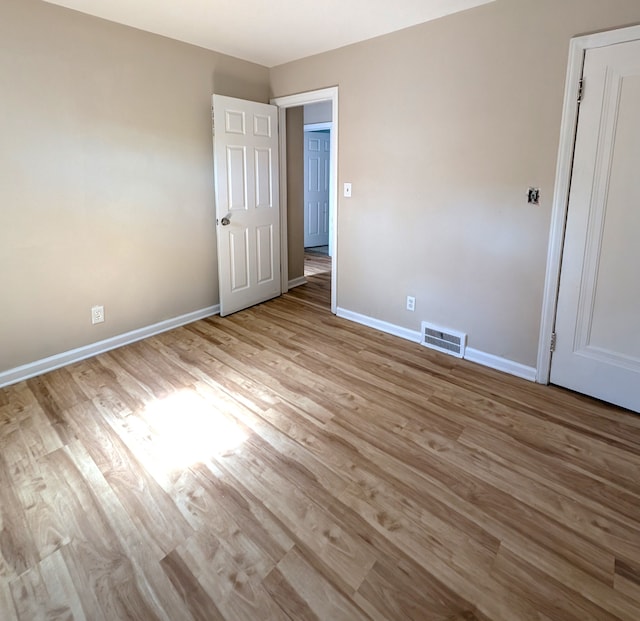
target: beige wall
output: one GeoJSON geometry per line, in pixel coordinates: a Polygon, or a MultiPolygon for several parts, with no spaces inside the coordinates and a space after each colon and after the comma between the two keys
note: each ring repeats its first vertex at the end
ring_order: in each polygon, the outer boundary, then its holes
{"type": "Polygon", "coordinates": [[[324,123],[332,121],[332,101],[323,101],[312,104],[308,104],[304,106],[304,124],[324,123]]]}
{"type": "Polygon", "coordinates": [[[304,276],[304,146],[303,107],[288,108],[286,112],[287,162],[287,232],[288,254],[288,276],[290,281],[304,276]]]}
{"type": "MultiPolygon", "coordinates": [[[[568,43],[571,36],[640,22],[640,4],[633,0],[505,0],[357,45],[268,70],[249,63],[32,0],[3,0],[0,4],[0,304],[0,372],[218,303],[211,155],[210,96],[212,92],[262,101],[277,96],[340,85],[339,182],[353,182],[353,199],[340,199],[338,303],[341,307],[416,330],[422,318],[469,332],[469,346],[529,365],[535,362],[568,43]],[[529,184],[542,187],[542,206],[528,208],[523,197],[529,184]],[[90,306],[104,303],[107,321],[97,326],[90,325],[90,306]],[[403,310],[407,293],[417,297],[416,313],[403,310]]],[[[292,278],[299,271],[292,255],[292,278]]]]}
{"type": "Polygon", "coordinates": [[[569,41],[572,36],[640,22],[640,2],[633,0],[498,0],[494,3],[380,38],[271,69],[272,95],[277,96],[339,85],[339,182],[353,182],[353,198],[338,201],[338,306],[418,331],[422,318],[469,333],[469,347],[535,367],[559,131],[569,41]],[[542,206],[527,206],[525,195],[530,184],[542,188],[542,206]],[[407,294],[416,296],[416,313],[404,311],[407,294]]]}
{"type": "Polygon", "coordinates": [[[2,0],[0,7],[0,249],[0,371],[216,304],[218,299],[213,196],[210,100],[212,92],[264,101],[268,100],[268,69],[33,0],[2,0]],[[90,324],[90,307],[95,304],[105,305],[106,323],[96,326],[90,324]]]}

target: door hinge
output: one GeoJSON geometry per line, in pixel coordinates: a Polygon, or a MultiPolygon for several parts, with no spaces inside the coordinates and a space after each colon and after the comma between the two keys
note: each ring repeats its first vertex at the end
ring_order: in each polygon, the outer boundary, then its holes
{"type": "Polygon", "coordinates": [[[556,350],[556,346],[557,338],[556,332],[551,333],[550,351],[553,352],[556,350]]]}
{"type": "Polygon", "coordinates": [[[584,96],[584,79],[580,79],[579,85],[578,88],[578,94],[577,99],[578,103],[582,103],[584,96]]]}

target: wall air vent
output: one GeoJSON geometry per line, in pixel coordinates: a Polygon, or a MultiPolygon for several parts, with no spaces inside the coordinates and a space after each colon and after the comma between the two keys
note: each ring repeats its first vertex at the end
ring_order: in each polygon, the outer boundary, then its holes
{"type": "Polygon", "coordinates": [[[452,355],[459,358],[463,358],[466,345],[467,335],[463,333],[452,330],[431,324],[427,322],[422,322],[421,339],[421,344],[429,348],[452,355]]]}

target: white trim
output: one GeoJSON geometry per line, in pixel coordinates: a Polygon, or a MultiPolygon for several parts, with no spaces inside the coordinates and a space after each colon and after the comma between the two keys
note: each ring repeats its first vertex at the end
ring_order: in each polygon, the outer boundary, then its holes
{"type": "Polygon", "coordinates": [[[306,284],[308,282],[306,278],[303,276],[288,281],[288,288],[289,290],[296,287],[306,284]]]}
{"type": "MultiPolygon", "coordinates": [[[[467,347],[465,351],[464,359],[477,364],[504,372],[509,374],[532,382],[536,380],[536,369],[510,360],[467,347]]],[[[421,332],[405,328],[342,308],[337,308],[337,316],[416,343],[421,343],[421,332]]]]}
{"type": "MultiPolygon", "coordinates": [[[[314,90],[286,96],[277,97],[270,100],[270,103],[277,106],[286,108],[303,106],[309,104],[330,100],[337,94],[338,86],[334,87],[329,87],[322,89],[314,90]]],[[[334,121],[335,117],[332,117],[332,121],[334,121]]]]}
{"type": "Polygon", "coordinates": [[[181,326],[208,317],[219,314],[220,306],[215,305],[138,329],[82,347],[58,354],[30,363],[0,373],[0,388],[10,385],[91,357],[181,326]]]}
{"type": "Polygon", "coordinates": [[[408,329],[380,320],[338,307],[337,312],[337,316],[378,330],[419,344],[421,338],[421,332],[408,329]]]}
{"type": "Polygon", "coordinates": [[[578,95],[579,83],[582,76],[585,54],[588,49],[603,47],[640,39],[640,25],[611,31],[578,37],[571,40],[570,45],[560,137],[547,258],[547,266],[544,289],[538,350],[536,381],[543,384],[549,384],[551,364],[551,337],[555,323],[563,246],[573,162],[573,155],[578,114],[578,95]]]}
{"type": "Polygon", "coordinates": [[[535,368],[518,363],[508,359],[467,347],[465,351],[464,359],[477,364],[507,373],[532,382],[536,382],[537,372],[535,368]]]}
{"type": "MultiPolygon", "coordinates": [[[[335,315],[337,311],[338,232],[338,90],[338,86],[286,96],[272,98],[270,103],[279,107],[280,172],[281,188],[280,196],[281,228],[286,233],[282,237],[281,259],[283,274],[288,265],[286,226],[286,108],[301,106],[328,100],[332,102],[332,124],[330,154],[330,237],[333,241],[332,253],[331,298],[331,310],[335,315]]],[[[287,281],[282,278],[284,294],[284,285],[287,281]]]]}
{"type": "MultiPolygon", "coordinates": [[[[281,258],[280,262],[281,278],[281,294],[287,293],[288,289],[288,227],[287,223],[288,219],[287,210],[288,199],[287,186],[287,160],[286,137],[286,108],[279,106],[278,111],[279,155],[279,168],[280,230],[281,258]]],[[[273,99],[270,103],[274,104],[273,99]]]]}
{"type": "Polygon", "coordinates": [[[333,126],[332,122],[321,122],[319,123],[312,123],[304,125],[304,131],[324,131],[328,130],[331,131],[333,126]]]}

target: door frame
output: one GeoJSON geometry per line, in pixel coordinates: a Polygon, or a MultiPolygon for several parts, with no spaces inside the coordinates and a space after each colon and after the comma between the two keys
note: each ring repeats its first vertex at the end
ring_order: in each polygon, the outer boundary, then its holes
{"type": "Polygon", "coordinates": [[[287,205],[287,192],[286,188],[287,178],[286,151],[286,109],[327,101],[332,103],[332,126],[330,148],[330,186],[329,190],[330,230],[330,236],[333,240],[333,250],[331,276],[331,312],[336,315],[337,309],[337,281],[338,259],[337,228],[338,204],[338,86],[323,89],[286,96],[271,98],[270,103],[278,107],[279,122],[280,160],[280,210],[281,242],[281,281],[282,293],[286,293],[288,289],[288,264],[287,205]]]}
{"type": "Polygon", "coordinates": [[[324,122],[320,123],[303,124],[304,131],[323,131],[327,130],[332,131],[333,123],[331,122],[324,122]]]}
{"type": "Polygon", "coordinates": [[[580,84],[587,50],[633,41],[640,39],[640,25],[577,37],[571,39],[569,53],[556,173],[545,279],[538,351],[536,381],[543,384],[549,384],[552,358],[551,345],[555,324],[566,223],[573,165],[575,142],[578,121],[580,84]]]}

